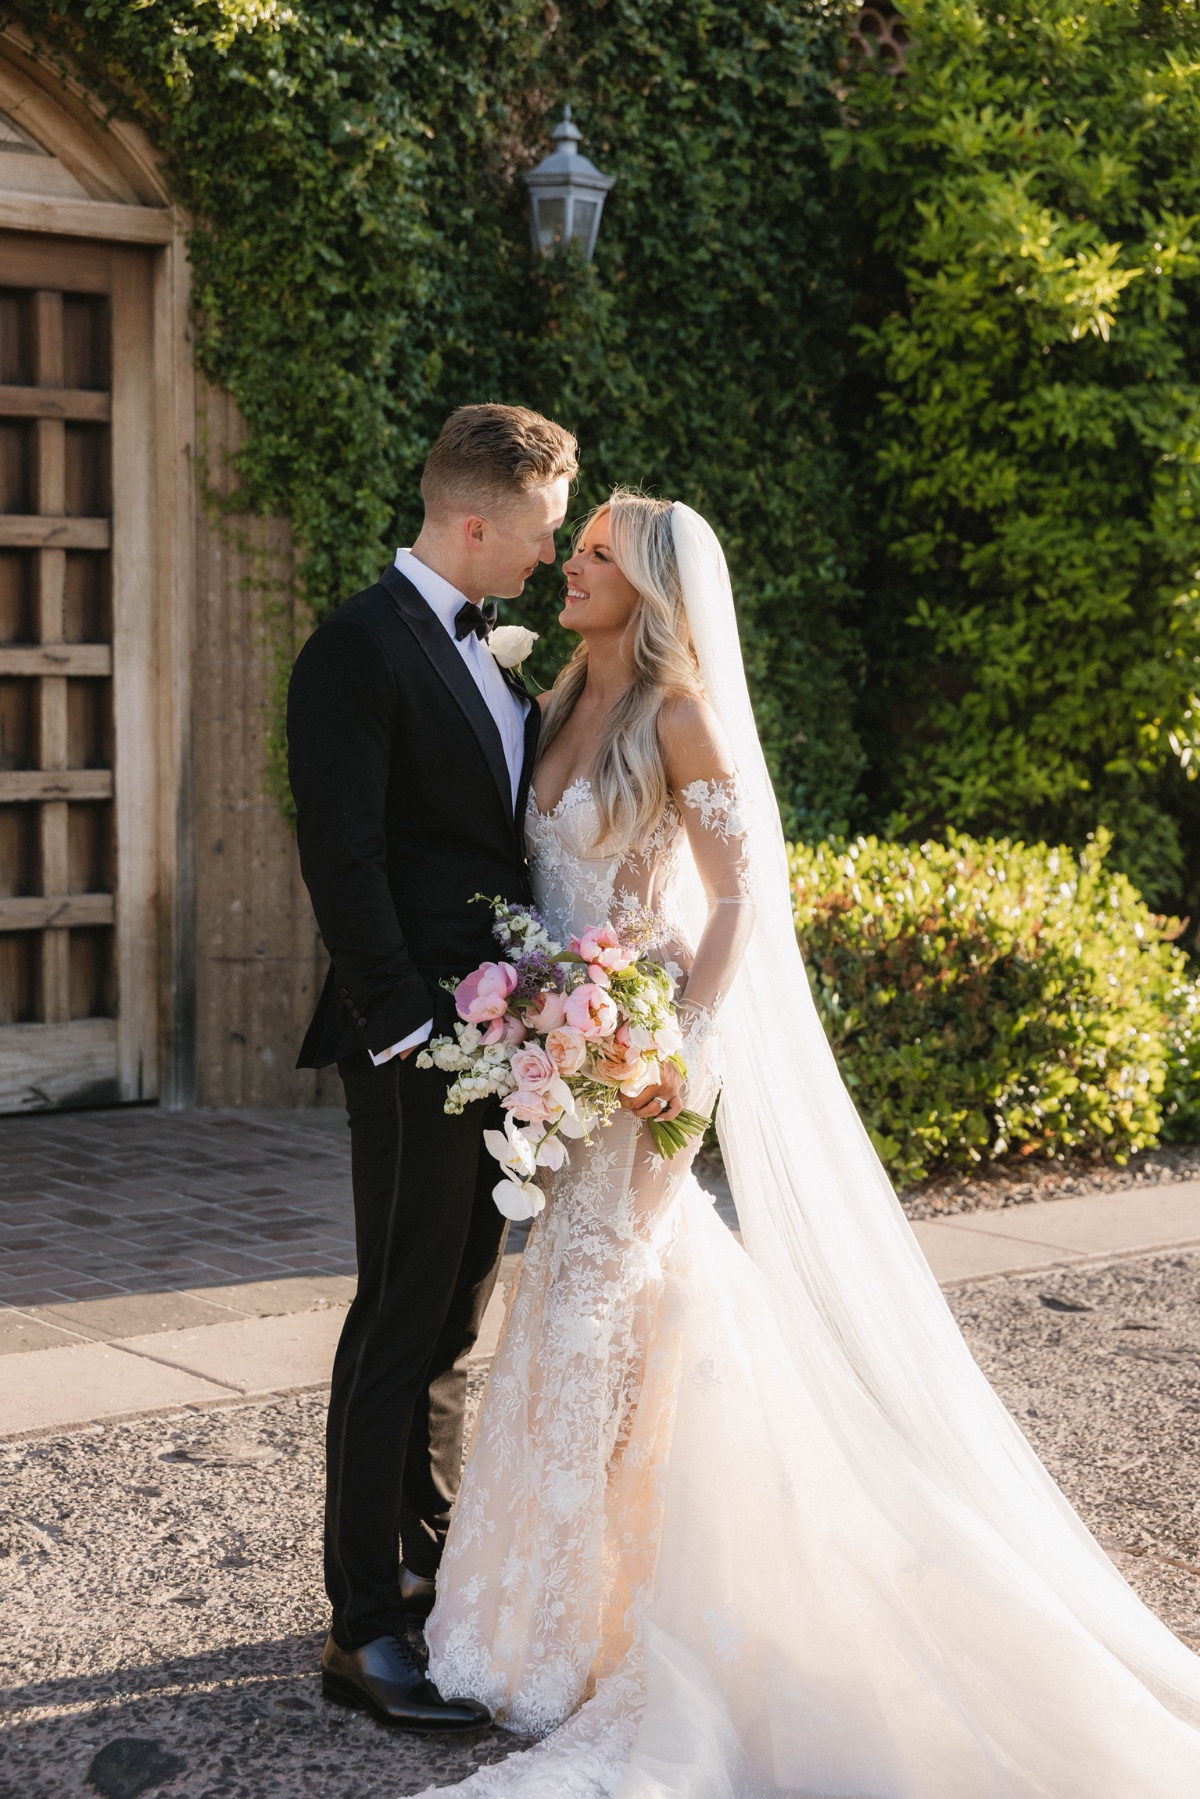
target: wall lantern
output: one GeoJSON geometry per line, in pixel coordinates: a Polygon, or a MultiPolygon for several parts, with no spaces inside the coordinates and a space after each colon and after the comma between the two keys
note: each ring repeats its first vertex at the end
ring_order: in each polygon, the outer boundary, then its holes
{"type": "Polygon", "coordinates": [[[530,196],[532,240],[536,252],[553,253],[572,241],[579,243],[587,260],[592,260],[605,198],[616,178],[602,174],[577,148],[582,135],[573,121],[569,104],[553,134],[555,149],[524,177],[530,196]]]}

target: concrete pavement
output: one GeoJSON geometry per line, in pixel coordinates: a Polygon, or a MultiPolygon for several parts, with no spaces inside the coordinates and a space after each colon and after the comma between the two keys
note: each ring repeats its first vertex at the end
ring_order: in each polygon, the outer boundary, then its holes
{"type": "MultiPolygon", "coordinates": [[[[44,1434],[88,1423],[189,1408],[204,1409],[262,1395],[300,1391],[326,1384],[345,1309],[353,1293],[353,1279],[336,1273],[5,1308],[0,1319],[0,1440],[44,1434]]],[[[993,1277],[1100,1262],[1200,1244],[1200,1180],[920,1221],[913,1228],[936,1276],[946,1288],[993,1277]]],[[[516,1253],[507,1255],[475,1358],[482,1363],[492,1355],[521,1259],[516,1253]]],[[[715,1195],[721,1214],[733,1222],[727,1193],[715,1195]]]]}
{"type": "MultiPolygon", "coordinates": [[[[352,1278],[311,1277],[201,1292],[176,1292],[35,1308],[0,1310],[0,1441],[186,1407],[208,1408],[266,1394],[302,1391],[328,1383],[335,1346],[354,1287],[352,1278]]],[[[508,1294],[519,1273],[520,1255],[506,1255],[473,1361],[486,1362],[494,1354],[508,1294]]]]}
{"type": "Polygon", "coordinates": [[[942,1287],[951,1287],[988,1277],[1033,1272],[1045,1268],[1095,1262],[1200,1244],[1200,1179],[963,1214],[914,1223],[913,1230],[942,1287]]]}

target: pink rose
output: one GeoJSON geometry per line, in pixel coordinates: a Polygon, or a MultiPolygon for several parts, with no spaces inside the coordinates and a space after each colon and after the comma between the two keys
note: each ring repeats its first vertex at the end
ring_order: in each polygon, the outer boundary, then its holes
{"type": "Polygon", "coordinates": [[[559,1028],[565,1023],[566,1015],[565,999],[561,994],[549,989],[538,996],[536,1006],[526,1010],[524,1017],[528,1028],[540,1034],[544,1034],[559,1028]]]}
{"type": "Polygon", "coordinates": [[[520,1091],[544,1093],[554,1080],[558,1071],[555,1063],[547,1052],[539,1046],[517,1050],[511,1059],[511,1069],[520,1091]]]}
{"type": "Polygon", "coordinates": [[[637,959],[637,952],[622,946],[616,933],[609,924],[588,929],[582,936],[572,939],[571,947],[586,963],[596,965],[610,972],[621,972],[633,965],[637,959]]]}
{"type": "Polygon", "coordinates": [[[485,962],[460,982],[455,991],[456,1008],[460,1016],[469,1023],[478,1024],[502,1017],[507,1007],[508,998],[517,986],[518,980],[517,972],[511,964],[485,962]]]}
{"type": "Polygon", "coordinates": [[[502,1102],[503,1107],[525,1122],[533,1124],[543,1124],[553,1121],[560,1109],[545,1092],[533,1091],[519,1091],[505,1097],[502,1102]]]}
{"type": "Polygon", "coordinates": [[[597,1039],[611,1034],[619,1022],[618,1009],[608,993],[594,983],[583,983],[568,994],[566,1006],[566,1023],[588,1039],[597,1039]]]}
{"type": "Polygon", "coordinates": [[[578,1073],[583,1068],[586,1058],[586,1040],[580,1030],[567,1026],[563,1026],[550,1031],[545,1040],[545,1051],[553,1062],[559,1074],[564,1077],[578,1073]]]}

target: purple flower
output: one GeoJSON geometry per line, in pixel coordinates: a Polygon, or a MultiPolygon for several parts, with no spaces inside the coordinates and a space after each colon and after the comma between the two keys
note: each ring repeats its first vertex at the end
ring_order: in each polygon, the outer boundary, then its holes
{"type": "Polygon", "coordinates": [[[516,1006],[532,1002],[538,994],[548,988],[558,992],[564,991],[566,984],[566,971],[561,965],[555,962],[543,951],[535,951],[516,959],[514,964],[518,978],[517,985],[511,998],[511,1005],[516,1006]]]}

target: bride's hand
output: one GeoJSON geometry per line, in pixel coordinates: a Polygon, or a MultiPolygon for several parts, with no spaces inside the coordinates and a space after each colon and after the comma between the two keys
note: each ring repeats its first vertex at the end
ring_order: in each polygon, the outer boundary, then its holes
{"type": "Polygon", "coordinates": [[[675,1118],[683,1108],[683,1078],[673,1063],[663,1063],[660,1082],[645,1088],[634,1097],[621,1095],[620,1105],[642,1120],[667,1122],[675,1118]]]}

